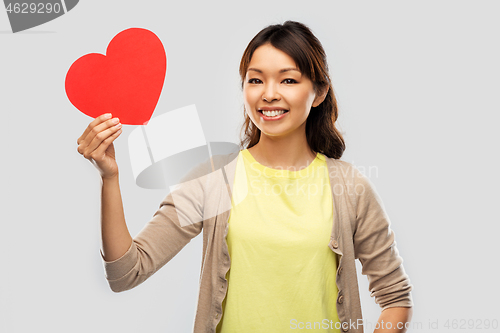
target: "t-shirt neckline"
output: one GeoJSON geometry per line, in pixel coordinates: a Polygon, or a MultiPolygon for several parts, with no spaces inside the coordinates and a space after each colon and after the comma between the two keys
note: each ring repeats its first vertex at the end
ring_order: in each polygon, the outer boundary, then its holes
{"type": "Polygon", "coordinates": [[[267,176],[282,178],[302,178],[309,175],[317,165],[322,160],[322,156],[318,151],[314,160],[306,167],[300,170],[275,169],[265,166],[256,161],[252,154],[246,149],[241,151],[243,155],[252,166],[254,170],[259,170],[267,176]]]}

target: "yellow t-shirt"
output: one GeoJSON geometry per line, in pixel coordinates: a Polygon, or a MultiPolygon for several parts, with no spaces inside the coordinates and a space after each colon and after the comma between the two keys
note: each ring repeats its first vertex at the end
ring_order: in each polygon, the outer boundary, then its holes
{"type": "Polygon", "coordinates": [[[336,284],[337,256],[328,246],[333,222],[333,203],[325,157],[318,153],[314,161],[305,168],[297,171],[268,168],[258,163],[247,149],[240,151],[233,187],[233,204],[228,221],[229,225],[227,241],[231,265],[226,277],[228,281],[228,290],[223,303],[223,314],[216,333],[265,333],[294,332],[298,329],[305,329],[309,332],[340,332],[336,304],[338,290],[336,284]],[[246,196],[234,206],[235,193],[246,186],[246,196]]]}

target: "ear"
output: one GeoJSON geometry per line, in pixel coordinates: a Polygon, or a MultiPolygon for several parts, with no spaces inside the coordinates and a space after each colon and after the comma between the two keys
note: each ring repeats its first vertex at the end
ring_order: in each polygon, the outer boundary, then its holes
{"type": "Polygon", "coordinates": [[[320,105],[323,102],[327,95],[329,90],[329,86],[328,86],[323,89],[323,91],[319,94],[317,94],[313,102],[312,107],[316,107],[320,105]]]}

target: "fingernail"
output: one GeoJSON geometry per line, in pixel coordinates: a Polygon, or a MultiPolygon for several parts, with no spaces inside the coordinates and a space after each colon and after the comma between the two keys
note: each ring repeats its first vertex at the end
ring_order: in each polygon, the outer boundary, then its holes
{"type": "Polygon", "coordinates": [[[106,118],[110,118],[111,117],[111,113],[107,113],[103,116],[106,118]]]}

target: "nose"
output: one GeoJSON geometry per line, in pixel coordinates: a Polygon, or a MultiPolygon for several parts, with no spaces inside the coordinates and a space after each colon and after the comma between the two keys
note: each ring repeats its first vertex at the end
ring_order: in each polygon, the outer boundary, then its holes
{"type": "Polygon", "coordinates": [[[275,85],[276,84],[268,84],[266,85],[265,85],[263,94],[262,98],[264,101],[271,102],[274,100],[278,100],[278,102],[281,98],[281,96],[279,94],[278,90],[275,85]]]}

